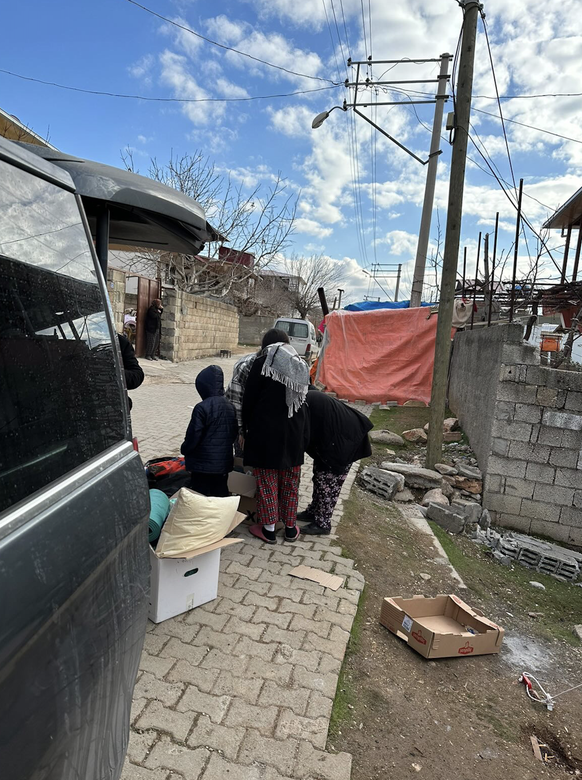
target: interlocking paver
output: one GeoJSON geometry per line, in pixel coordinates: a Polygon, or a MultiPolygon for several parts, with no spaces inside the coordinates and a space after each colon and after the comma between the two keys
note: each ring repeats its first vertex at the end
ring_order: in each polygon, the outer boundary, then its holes
{"type": "Polygon", "coordinates": [[[199,713],[207,715],[211,721],[217,724],[221,723],[227,711],[231,701],[230,697],[204,693],[194,686],[188,686],[186,691],[175,709],[181,712],[186,712],[199,713]]]}
{"type": "MultiPolygon", "coordinates": [[[[351,759],[347,754],[330,755],[323,751],[339,672],[364,579],[351,560],[343,557],[334,532],[327,537],[302,538],[295,545],[283,544],[279,534],[277,547],[264,544],[251,536],[245,524],[236,531],[244,543],[222,551],[218,599],[156,626],[150,623],[132,710],[133,733],[130,754],[134,763],[127,763],[121,780],[291,780],[349,780],[351,759]],[[344,587],[333,593],[312,582],[289,577],[289,570],[300,563],[345,577],[344,587]]],[[[144,459],[178,451],[197,396],[193,381],[200,370],[213,362],[223,366],[227,381],[236,357],[226,360],[211,358],[184,364],[148,364],[145,374],[157,377],[132,394],[134,430],[144,459]]],[[[304,466],[299,506],[305,508],[311,495],[311,461],[304,466]]],[[[332,520],[335,528],[357,472],[354,468],[346,481],[332,520]]]]}
{"type": "Polygon", "coordinates": [[[134,695],[136,698],[155,699],[160,701],[167,706],[172,706],[176,704],[182,695],[185,685],[180,683],[171,683],[160,680],[148,672],[144,672],[136,683],[134,695]]]}
{"type": "Polygon", "coordinates": [[[277,706],[258,706],[252,705],[239,699],[234,699],[225,719],[224,725],[228,726],[257,729],[264,735],[272,735],[279,713],[277,706]]]}
{"type": "Polygon", "coordinates": [[[170,681],[179,681],[188,683],[194,685],[203,692],[208,693],[213,689],[220,672],[219,670],[200,666],[196,666],[185,660],[180,660],[175,663],[167,678],[170,681]]]}
{"type": "Polygon", "coordinates": [[[287,737],[284,741],[265,737],[253,730],[249,730],[244,738],[239,755],[239,761],[244,764],[261,763],[271,766],[283,773],[290,773],[294,765],[298,747],[298,741],[287,737]]]}
{"type": "MultiPolygon", "coordinates": [[[[180,742],[184,741],[192,727],[194,719],[192,713],[182,713],[172,709],[165,707],[159,701],[151,701],[141,715],[136,723],[137,729],[154,729],[161,732],[170,734],[173,739],[180,742]]],[[[152,734],[151,730],[148,734],[152,734]]]]}
{"type": "Polygon", "coordinates": [[[329,720],[327,716],[312,718],[299,716],[291,710],[282,710],[275,732],[275,737],[279,739],[286,739],[290,737],[309,741],[316,747],[324,749],[326,744],[329,720]]]}
{"type": "Polygon", "coordinates": [[[159,742],[155,745],[145,763],[148,768],[163,768],[179,772],[185,777],[196,780],[205,766],[210,756],[210,752],[204,748],[192,749],[175,743],[167,737],[162,737],[159,742]]]}
{"type": "Polygon", "coordinates": [[[204,747],[220,751],[228,758],[232,759],[236,758],[241,743],[245,733],[245,729],[213,724],[207,716],[201,715],[195,727],[188,736],[187,743],[190,748],[204,747]]]}

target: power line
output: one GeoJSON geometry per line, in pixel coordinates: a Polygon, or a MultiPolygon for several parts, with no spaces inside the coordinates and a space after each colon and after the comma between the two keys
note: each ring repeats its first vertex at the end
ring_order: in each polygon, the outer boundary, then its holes
{"type": "MultiPolygon", "coordinates": [[[[569,137],[544,129],[511,119],[506,117],[504,122],[509,122],[533,130],[560,138],[569,141],[582,144],[582,140],[569,137]]],[[[500,119],[499,115],[476,108],[472,106],[472,110],[495,118],[500,119]]]]}
{"type": "Polygon", "coordinates": [[[572,92],[570,93],[554,93],[532,94],[504,95],[498,96],[477,95],[473,95],[473,99],[485,99],[494,100],[527,99],[547,98],[554,97],[578,97],[582,96],[582,92],[576,93],[572,92]]]}
{"type": "Polygon", "coordinates": [[[185,25],[183,25],[139,3],[135,0],[126,0],[131,4],[162,20],[179,28],[213,45],[228,51],[231,51],[252,60],[295,76],[331,83],[335,83],[331,79],[300,73],[275,64],[254,56],[246,52],[244,52],[213,40],[195,31],[185,25]]]}
{"type": "MultiPolygon", "coordinates": [[[[325,0],[322,0],[323,7],[329,32],[332,50],[335,61],[338,78],[341,81],[341,74],[334,41],[333,34],[328,14],[326,5],[325,0]]],[[[338,40],[339,38],[339,30],[338,32],[338,40]]],[[[340,48],[341,46],[341,40],[340,42],[340,48]]],[[[337,29],[337,22],[336,27],[337,29]]],[[[342,54],[343,57],[343,51],[342,54]]]]}
{"type": "Polygon", "coordinates": [[[364,0],[361,0],[362,23],[363,32],[364,46],[365,54],[365,58],[368,59],[368,49],[366,31],[365,21],[364,4],[364,0]]]}
{"type": "Polygon", "coordinates": [[[508,161],[514,187],[517,194],[517,188],[514,171],[509,148],[509,144],[504,121],[496,75],[493,60],[488,31],[483,10],[480,14],[485,35],[489,56],[490,64],[497,100],[499,112],[506,149],[508,161]]]}
{"type": "MultiPolygon", "coordinates": [[[[334,5],[333,0],[330,0],[330,3],[334,20],[337,36],[340,48],[341,56],[345,64],[346,59],[341,38],[336,14],[334,5]]],[[[338,77],[339,75],[339,67],[338,69],[338,77]]]]}
{"type": "Polygon", "coordinates": [[[82,88],[27,76],[0,68],[0,73],[14,77],[19,79],[65,90],[94,95],[153,102],[176,103],[234,102],[245,102],[257,100],[280,98],[337,88],[344,85],[337,84],[306,90],[300,90],[289,93],[231,98],[186,98],[156,97],[132,94],[118,93],[82,88]]]}

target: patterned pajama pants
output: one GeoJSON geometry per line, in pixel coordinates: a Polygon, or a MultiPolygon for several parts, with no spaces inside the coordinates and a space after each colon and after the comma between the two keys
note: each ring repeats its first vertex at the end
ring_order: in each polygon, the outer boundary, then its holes
{"type": "Polygon", "coordinates": [[[255,468],[254,472],[256,480],[256,495],[257,511],[259,522],[264,525],[280,522],[284,523],[286,527],[294,527],[296,523],[299,485],[301,472],[301,467],[297,466],[286,470],[280,470],[255,468]]]}
{"type": "Polygon", "coordinates": [[[308,513],[313,516],[314,523],[326,530],[330,530],[332,517],[336,505],[344,482],[351,468],[351,463],[342,474],[335,474],[329,471],[323,470],[314,464],[313,473],[313,487],[312,500],[306,511],[308,513]]]}

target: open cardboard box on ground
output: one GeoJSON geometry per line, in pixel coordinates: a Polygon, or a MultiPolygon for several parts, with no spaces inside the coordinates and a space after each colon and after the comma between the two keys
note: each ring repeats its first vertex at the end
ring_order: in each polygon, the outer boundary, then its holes
{"type": "Polygon", "coordinates": [[[245,473],[249,468],[243,466],[243,462],[241,458],[235,458],[234,465],[234,469],[246,469],[244,472],[233,470],[228,477],[228,488],[230,492],[241,497],[239,505],[239,511],[249,519],[256,523],[256,480],[253,474],[245,473]]]}
{"type": "MultiPolygon", "coordinates": [[[[215,599],[217,595],[221,549],[244,541],[236,538],[224,538],[216,542],[190,552],[179,558],[160,558],[150,544],[151,584],[149,618],[153,623],[158,623],[215,599]]],[[[232,532],[245,518],[243,514],[237,511],[225,536],[232,532]]]]}
{"type": "Polygon", "coordinates": [[[423,596],[385,598],[381,607],[380,623],[409,644],[411,648],[426,658],[459,657],[498,653],[503,640],[504,630],[491,621],[479,614],[455,595],[439,595],[431,599],[423,596]]]}

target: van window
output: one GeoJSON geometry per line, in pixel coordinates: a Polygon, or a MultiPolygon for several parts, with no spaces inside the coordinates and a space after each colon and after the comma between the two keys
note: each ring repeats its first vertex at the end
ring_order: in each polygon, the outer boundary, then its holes
{"type": "Polygon", "coordinates": [[[74,469],[125,437],[122,390],[117,376],[104,302],[98,285],[93,259],[74,194],[0,161],[0,512],[74,469]]]}
{"type": "Polygon", "coordinates": [[[308,338],[308,328],[307,323],[282,320],[278,322],[276,327],[289,335],[289,337],[302,338],[308,338]]]}

